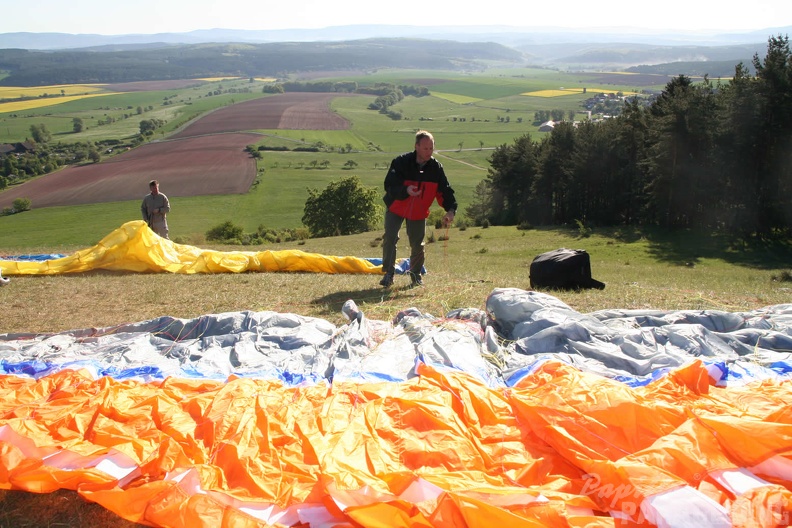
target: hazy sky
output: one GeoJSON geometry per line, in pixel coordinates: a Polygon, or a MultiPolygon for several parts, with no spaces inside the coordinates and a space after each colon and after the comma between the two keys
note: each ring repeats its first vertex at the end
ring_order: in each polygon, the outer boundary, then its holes
{"type": "Polygon", "coordinates": [[[19,32],[38,32],[87,33],[108,35],[138,33],[183,32],[201,29],[302,29],[354,24],[378,24],[432,26],[478,25],[551,26],[575,28],[628,27],[692,31],[699,30],[719,30],[730,31],[775,28],[792,25],[792,3],[788,0],[754,0],[750,2],[708,2],[685,0],[668,0],[653,2],[597,2],[577,0],[487,0],[483,2],[464,2],[460,0],[409,0],[405,2],[373,2],[369,0],[296,0],[227,0],[37,0],[12,3],[0,19],[0,33],[19,32]]]}

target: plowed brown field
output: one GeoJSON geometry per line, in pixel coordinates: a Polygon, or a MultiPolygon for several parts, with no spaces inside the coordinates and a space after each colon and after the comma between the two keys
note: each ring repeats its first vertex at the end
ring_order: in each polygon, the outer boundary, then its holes
{"type": "Polygon", "coordinates": [[[319,93],[289,93],[252,100],[226,107],[211,113],[190,124],[172,138],[192,137],[201,135],[261,129],[331,130],[341,130],[349,128],[349,123],[342,117],[330,111],[329,104],[332,98],[350,95],[319,93]]]}
{"type": "Polygon", "coordinates": [[[249,131],[260,129],[337,130],[348,128],[348,122],[330,110],[329,101],[341,94],[313,93],[291,93],[265,97],[221,108],[190,124],[168,139],[147,144],[99,163],[67,168],[8,189],[0,194],[0,207],[10,207],[16,198],[29,198],[35,208],[141,199],[148,191],[148,181],[157,178],[168,196],[188,196],[243,193],[248,190],[256,176],[256,163],[244,149],[259,139],[258,135],[249,131]]]}

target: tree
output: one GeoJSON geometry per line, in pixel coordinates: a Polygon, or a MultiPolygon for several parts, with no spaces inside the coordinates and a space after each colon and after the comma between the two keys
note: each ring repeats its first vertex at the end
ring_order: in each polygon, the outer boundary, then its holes
{"type": "Polygon", "coordinates": [[[89,147],[88,152],[88,158],[94,163],[98,163],[101,159],[101,154],[96,146],[93,145],[89,147]]]}
{"type": "Polygon", "coordinates": [[[476,203],[466,210],[466,214],[478,224],[485,220],[498,225],[514,225],[524,220],[535,221],[536,217],[530,217],[538,208],[529,205],[532,188],[538,175],[538,150],[537,145],[528,134],[514,140],[513,145],[502,145],[496,148],[490,158],[490,168],[483,187],[476,189],[476,203]]]}
{"type": "Polygon", "coordinates": [[[34,125],[35,124],[30,126],[31,136],[36,143],[45,143],[49,142],[52,138],[51,134],[48,130],[45,124],[34,125]]]}
{"type": "Polygon", "coordinates": [[[620,160],[620,167],[613,177],[616,181],[614,185],[615,192],[612,201],[612,210],[620,215],[620,223],[630,225],[640,221],[640,214],[643,207],[644,172],[641,167],[641,162],[645,157],[644,153],[648,126],[646,116],[646,111],[639,105],[637,100],[633,99],[625,107],[616,122],[616,137],[611,143],[611,148],[616,151],[614,155],[620,160]]]}
{"type": "Polygon", "coordinates": [[[478,226],[482,225],[485,221],[489,223],[490,209],[492,202],[492,196],[493,189],[488,180],[482,180],[477,184],[472,202],[465,208],[465,215],[473,221],[478,226]]]}
{"type": "Polygon", "coordinates": [[[84,124],[82,119],[78,117],[74,118],[73,119],[73,131],[74,133],[78,133],[82,132],[84,128],[84,124]]]}
{"type": "Polygon", "coordinates": [[[144,136],[151,136],[157,129],[165,124],[165,122],[159,119],[154,118],[147,120],[141,120],[139,126],[140,130],[140,134],[144,136]]]}
{"type": "Polygon", "coordinates": [[[699,85],[694,85],[689,77],[681,75],[670,81],[650,110],[651,119],[647,165],[648,184],[647,191],[652,222],[668,227],[689,227],[695,225],[703,225],[702,213],[712,204],[713,190],[720,183],[714,179],[713,148],[713,132],[715,115],[714,92],[708,80],[699,85]]]}
{"type": "Polygon", "coordinates": [[[318,237],[338,236],[364,232],[372,229],[376,224],[379,214],[378,205],[379,197],[376,190],[362,186],[357,176],[350,176],[332,182],[321,192],[315,189],[308,189],[309,196],[305,204],[302,222],[310,231],[313,236],[318,237]]]}
{"type": "Polygon", "coordinates": [[[754,232],[757,227],[757,212],[756,207],[760,202],[756,193],[758,177],[756,160],[761,146],[757,145],[756,139],[761,128],[760,103],[755,91],[756,83],[742,62],[735,67],[735,74],[731,82],[719,86],[718,109],[717,113],[719,122],[715,132],[717,172],[722,175],[720,186],[724,201],[720,219],[723,226],[732,231],[754,232]]]}
{"type": "Polygon", "coordinates": [[[756,94],[760,102],[760,110],[761,127],[755,141],[759,147],[757,157],[753,160],[757,165],[758,229],[759,234],[769,234],[774,227],[783,226],[787,228],[792,227],[792,219],[790,215],[790,194],[792,190],[792,174],[790,150],[790,139],[792,135],[792,67],[792,53],[790,49],[788,37],[777,36],[769,39],[767,53],[763,63],[756,54],[753,59],[753,64],[756,70],[756,94]]]}
{"type": "Polygon", "coordinates": [[[570,123],[562,122],[555,125],[550,135],[542,140],[539,159],[539,167],[538,174],[532,189],[534,196],[532,197],[537,203],[534,214],[538,214],[538,219],[532,222],[540,224],[561,224],[573,221],[577,219],[577,212],[573,205],[578,199],[579,189],[575,186],[574,161],[571,155],[574,151],[577,137],[575,127],[570,123]]]}

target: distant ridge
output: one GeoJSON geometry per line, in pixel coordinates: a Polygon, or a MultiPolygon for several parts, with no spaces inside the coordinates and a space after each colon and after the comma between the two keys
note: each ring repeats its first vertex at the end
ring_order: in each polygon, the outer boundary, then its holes
{"type": "Polygon", "coordinates": [[[191,44],[232,42],[249,43],[337,41],[373,38],[416,38],[452,40],[464,42],[492,42],[513,47],[542,44],[563,43],[629,43],[658,45],[707,46],[737,45],[766,42],[770,36],[792,34],[792,26],[745,32],[650,30],[639,28],[588,28],[489,26],[418,26],[396,25],[348,25],[314,29],[242,30],[214,28],[179,33],[134,34],[118,35],[19,32],[13,33],[0,33],[0,49],[57,50],[106,46],[191,44]]]}

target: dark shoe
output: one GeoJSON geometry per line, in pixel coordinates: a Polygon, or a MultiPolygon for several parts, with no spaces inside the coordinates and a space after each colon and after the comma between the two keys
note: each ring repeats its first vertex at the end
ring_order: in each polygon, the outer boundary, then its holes
{"type": "Polygon", "coordinates": [[[386,288],[392,286],[393,282],[393,275],[392,273],[388,273],[383,277],[379,283],[382,286],[386,288]]]}
{"type": "Polygon", "coordinates": [[[419,286],[423,286],[422,278],[420,273],[409,272],[409,273],[411,280],[411,285],[412,287],[419,286]]]}

